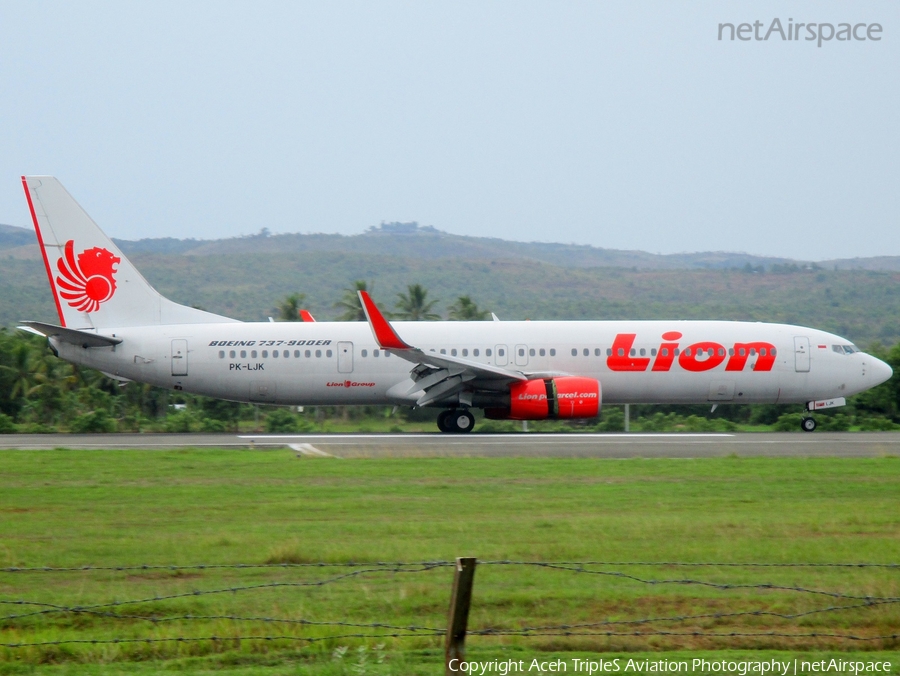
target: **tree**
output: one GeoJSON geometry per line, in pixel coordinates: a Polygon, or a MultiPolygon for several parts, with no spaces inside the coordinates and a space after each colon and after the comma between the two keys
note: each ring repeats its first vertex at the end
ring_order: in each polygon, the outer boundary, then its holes
{"type": "Polygon", "coordinates": [[[479,309],[476,303],[472,301],[471,297],[467,295],[458,298],[449,308],[449,319],[460,321],[478,321],[486,319],[488,315],[488,311],[479,309]]]}
{"type": "Polygon", "coordinates": [[[334,308],[341,308],[345,311],[337,317],[337,321],[366,321],[366,316],[360,301],[358,294],[359,291],[367,291],[371,294],[375,284],[369,285],[365,280],[355,280],[349,288],[345,289],[342,299],[334,304],[334,308]]]}
{"type": "Polygon", "coordinates": [[[294,321],[292,322],[302,321],[299,314],[301,308],[305,301],[305,294],[299,293],[295,293],[286,297],[277,307],[279,321],[294,321]]]}
{"type": "Polygon", "coordinates": [[[398,300],[396,304],[397,311],[394,316],[399,319],[415,321],[430,320],[439,320],[441,315],[431,312],[431,308],[439,301],[435,300],[427,301],[427,291],[419,284],[408,285],[408,294],[398,293],[398,300]]]}

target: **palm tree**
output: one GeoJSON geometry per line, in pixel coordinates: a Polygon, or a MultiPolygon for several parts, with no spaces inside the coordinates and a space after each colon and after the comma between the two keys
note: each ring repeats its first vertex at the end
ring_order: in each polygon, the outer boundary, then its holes
{"type": "Polygon", "coordinates": [[[279,321],[291,321],[293,322],[302,321],[299,314],[301,308],[305,301],[305,294],[299,293],[295,293],[286,297],[277,307],[279,321]]]}
{"type": "Polygon", "coordinates": [[[13,345],[10,355],[10,365],[0,365],[0,370],[7,374],[10,384],[9,399],[26,398],[33,385],[33,370],[32,345],[24,340],[14,341],[10,340],[13,345]]]}
{"type": "Polygon", "coordinates": [[[441,315],[431,312],[431,308],[439,301],[436,300],[426,301],[428,291],[419,284],[408,285],[408,294],[398,293],[398,299],[396,306],[398,310],[395,314],[395,318],[414,321],[431,320],[439,320],[441,315]]]}
{"type": "Polygon", "coordinates": [[[477,321],[486,319],[489,313],[485,310],[480,310],[475,302],[473,302],[469,295],[459,297],[449,308],[449,319],[460,321],[477,321]]]}
{"type": "Polygon", "coordinates": [[[342,299],[334,304],[334,308],[343,308],[344,312],[337,317],[337,321],[366,321],[366,316],[360,301],[358,294],[359,291],[367,291],[372,294],[374,284],[368,284],[363,280],[355,280],[350,287],[345,289],[342,299]]]}

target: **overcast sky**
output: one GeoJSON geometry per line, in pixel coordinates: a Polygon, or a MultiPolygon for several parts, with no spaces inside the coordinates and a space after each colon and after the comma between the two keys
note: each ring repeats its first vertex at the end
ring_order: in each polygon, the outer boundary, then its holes
{"type": "Polygon", "coordinates": [[[162,236],[212,238],[260,231],[357,233],[382,221],[418,221],[452,233],[512,239],[569,242],[660,252],[727,250],[817,260],[838,257],[900,254],[900,2],[484,2],[87,2],[2,2],[0,10],[0,222],[31,227],[19,178],[22,173],[55,174],[109,235],[130,239],[162,236]],[[786,22],[882,24],[881,41],[782,41],[777,33],[767,41],[717,40],[719,22],[769,24],[776,17],[786,22]]]}

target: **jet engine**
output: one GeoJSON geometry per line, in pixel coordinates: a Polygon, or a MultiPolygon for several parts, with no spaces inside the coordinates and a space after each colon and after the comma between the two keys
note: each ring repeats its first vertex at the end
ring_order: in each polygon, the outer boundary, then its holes
{"type": "Polygon", "coordinates": [[[599,381],[594,379],[574,376],[565,376],[556,378],[540,379],[514,383],[510,388],[508,408],[485,408],[485,416],[492,419],[533,420],[552,418],[587,418],[596,417],[599,413],[601,402],[601,386],[599,381]]]}

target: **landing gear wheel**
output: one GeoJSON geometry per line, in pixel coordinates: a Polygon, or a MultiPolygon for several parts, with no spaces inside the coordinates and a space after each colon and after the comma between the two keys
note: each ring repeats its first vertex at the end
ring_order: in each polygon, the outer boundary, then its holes
{"type": "Polygon", "coordinates": [[[817,424],[815,419],[810,417],[804,417],[801,421],[801,429],[805,432],[812,432],[816,430],[817,424]]]}
{"type": "Polygon", "coordinates": [[[467,433],[471,431],[474,426],[474,415],[469,411],[465,409],[449,409],[440,412],[437,419],[437,424],[440,431],[446,433],[467,433]]]}
{"type": "Polygon", "coordinates": [[[473,429],[475,420],[473,414],[468,410],[455,410],[449,419],[455,428],[454,431],[458,433],[469,433],[473,429]]]}
{"type": "Polygon", "coordinates": [[[442,410],[439,414],[437,420],[437,425],[440,431],[444,433],[450,433],[454,431],[450,417],[455,412],[451,410],[442,410]]]}

